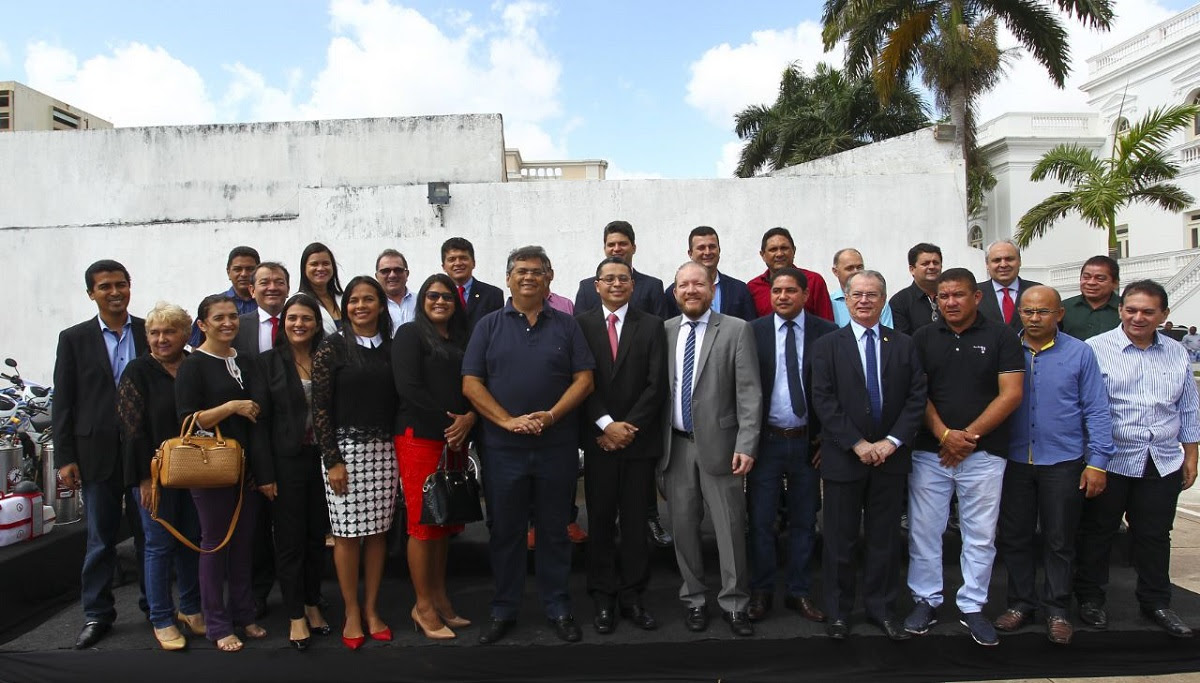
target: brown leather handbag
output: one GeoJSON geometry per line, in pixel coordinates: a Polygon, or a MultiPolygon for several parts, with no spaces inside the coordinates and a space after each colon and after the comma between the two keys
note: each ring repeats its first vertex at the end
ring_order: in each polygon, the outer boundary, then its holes
{"type": "Polygon", "coordinates": [[[234,439],[224,438],[218,425],[214,427],[215,436],[195,435],[196,418],[200,413],[196,412],[184,420],[179,437],[167,439],[161,444],[151,462],[152,495],[149,508],[152,519],[158,522],[179,541],[196,552],[208,554],[218,552],[228,544],[236,527],[243,501],[245,460],[242,446],[234,439]],[[159,488],[222,488],[237,485],[238,499],[227,533],[219,545],[209,550],[200,549],[165,520],[158,518],[159,488]]]}

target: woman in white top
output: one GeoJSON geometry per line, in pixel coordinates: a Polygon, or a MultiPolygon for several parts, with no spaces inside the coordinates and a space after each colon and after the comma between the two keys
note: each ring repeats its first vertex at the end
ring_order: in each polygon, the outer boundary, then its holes
{"type": "Polygon", "coordinates": [[[301,260],[299,291],[311,296],[320,303],[322,310],[322,323],[324,334],[329,335],[337,331],[341,324],[341,298],[343,291],[340,281],[336,261],[331,250],[323,243],[315,242],[310,244],[303,250],[301,260]]]}

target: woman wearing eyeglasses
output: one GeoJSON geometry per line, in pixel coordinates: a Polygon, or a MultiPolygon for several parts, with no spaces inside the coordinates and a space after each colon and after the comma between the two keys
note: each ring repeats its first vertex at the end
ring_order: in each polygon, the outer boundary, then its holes
{"type": "Polygon", "coordinates": [[[392,350],[392,368],[400,404],[397,416],[395,441],[407,511],[408,561],[417,600],[411,613],[415,626],[429,639],[447,639],[457,637],[450,627],[464,628],[471,622],[458,616],[446,593],[447,554],[450,536],[462,530],[462,525],[442,526],[420,524],[423,482],[437,468],[444,449],[459,463],[465,463],[467,441],[477,417],[462,393],[461,368],[468,335],[466,317],[460,306],[454,283],[446,274],[434,274],[424,282],[417,295],[417,306],[414,321],[399,328],[392,350]]]}

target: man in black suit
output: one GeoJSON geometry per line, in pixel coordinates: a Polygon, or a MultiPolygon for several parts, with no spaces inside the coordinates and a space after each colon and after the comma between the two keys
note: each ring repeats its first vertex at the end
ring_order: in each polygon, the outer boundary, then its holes
{"type": "MultiPolygon", "coordinates": [[[[740,318],[749,322],[758,317],[746,283],[718,271],[721,249],[717,232],[710,226],[698,226],[689,233],[688,255],[691,260],[705,267],[715,284],[713,310],[720,313],[740,318]]],[[[667,317],[673,317],[680,314],[674,295],[674,282],[666,290],[664,302],[667,317]]]]}
{"type": "Polygon", "coordinates": [[[279,317],[288,296],[290,288],[290,274],[281,263],[268,261],[260,264],[255,270],[251,284],[250,291],[257,305],[257,310],[239,316],[239,329],[234,341],[234,347],[240,356],[255,357],[271,348],[278,333],[282,326],[282,321],[279,317]]]}
{"type": "Polygon", "coordinates": [[[911,446],[923,416],[926,400],[926,379],[911,338],[878,323],[887,296],[885,279],[876,271],[863,271],[848,278],[845,291],[852,321],[816,344],[812,354],[813,405],[823,429],[821,475],[824,482],[823,530],[824,534],[823,567],[825,605],[831,616],[826,632],[838,640],[848,635],[848,619],[854,603],[855,583],[854,550],[865,510],[864,601],[868,619],[879,626],[893,641],[910,638],[893,612],[901,574],[901,520],[907,476],[911,469],[911,446]]]}
{"type": "MultiPolygon", "coordinates": [[[[662,295],[664,288],[661,279],[636,271],[633,267],[633,258],[636,251],[635,232],[630,223],[622,220],[615,220],[605,226],[603,231],[604,257],[619,257],[633,268],[634,288],[633,298],[630,303],[633,308],[664,318],[666,313],[662,295]]],[[[576,313],[580,313],[599,308],[601,303],[593,278],[585,278],[580,281],[574,304],[576,313]]]]}
{"type": "Polygon", "coordinates": [[[986,265],[990,278],[977,284],[983,296],[978,309],[983,318],[1009,325],[1013,330],[1019,333],[1023,328],[1020,316],[1017,313],[1017,303],[1026,290],[1042,283],[1023,279],[1019,277],[1021,262],[1020,252],[1012,240],[999,240],[989,245],[986,254],[986,265]]]}
{"type": "Polygon", "coordinates": [[[594,627],[600,635],[614,632],[619,598],[620,613],[640,628],[650,631],[658,626],[655,618],[645,607],[641,598],[649,578],[650,545],[643,526],[644,513],[654,502],[655,465],[661,454],[661,416],[667,398],[665,330],[661,319],[629,305],[635,288],[631,267],[620,257],[607,257],[598,266],[594,286],[602,302],[601,308],[580,314],[576,319],[595,359],[594,390],[584,403],[585,420],[581,420],[581,441],[585,456],[585,493],[591,532],[588,554],[588,591],[595,603],[594,627]],[[619,544],[617,540],[617,518],[620,522],[619,544]]]}
{"type": "MultiPolygon", "coordinates": [[[[88,297],[97,304],[98,316],[62,331],[59,337],[54,374],[55,390],[53,420],[55,464],[65,485],[81,488],[88,528],[87,547],[81,574],[81,600],[86,622],[74,647],[84,649],[93,646],[110,631],[116,617],[112,586],[125,487],[120,450],[121,440],[116,411],[116,387],[127,364],[148,349],[144,320],[129,315],[130,277],[125,267],[116,261],[104,260],[91,264],[84,274],[88,297]]],[[[141,525],[132,520],[138,516],[135,500],[127,505],[134,540],[142,538],[141,525]]],[[[137,561],[141,575],[141,552],[137,561]]]]}
{"type": "Polygon", "coordinates": [[[754,320],[751,324],[755,337],[763,395],[763,421],[755,467],[746,475],[750,524],[749,547],[751,594],[747,612],[753,622],[762,619],[771,608],[776,585],[777,556],[775,527],[785,476],[787,481],[786,497],[788,550],[785,572],[786,594],[785,605],[813,621],[821,622],[826,618],[810,596],[811,582],[807,568],[814,547],[816,515],[821,498],[814,454],[819,446],[812,440],[819,431],[811,406],[811,371],[808,353],[817,339],[838,329],[835,324],[804,311],[807,300],[807,277],[797,268],[785,267],[772,274],[770,297],[774,314],[754,320]]]}
{"type": "Polygon", "coordinates": [[[505,303],[505,296],[499,288],[473,278],[475,264],[475,252],[472,243],[465,238],[454,237],[445,241],[441,247],[442,270],[454,281],[460,301],[466,312],[469,330],[473,330],[476,324],[487,314],[502,308],[505,303]]]}

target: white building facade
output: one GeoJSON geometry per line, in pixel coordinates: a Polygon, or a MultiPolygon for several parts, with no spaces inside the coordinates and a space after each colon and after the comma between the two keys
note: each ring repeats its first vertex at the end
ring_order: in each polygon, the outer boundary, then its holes
{"type": "MultiPolygon", "coordinates": [[[[999,182],[986,198],[984,208],[968,222],[967,241],[977,246],[1013,236],[1018,221],[1027,210],[1051,194],[1066,188],[1053,181],[1033,182],[1028,179],[1033,167],[1044,153],[1060,143],[1075,143],[1093,150],[1101,158],[1111,153],[1115,133],[1156,108],[1184,103],[1200,103],[1200,4],[1088,60],[1088,80],[1080,87],[1087,95],[1091,113],[1011,112],[980,125],[978,140],[999,182]]],[[[1179,324],[1200,324],[1200,206],[1200,117],[1167,144],[1168,155],[1182,170],[1175,182],[1198,201],[1178,214],[1141,204],[1126,208],[1117,217],[1122,283],[1149,277],[1167,286],[1172,320],[1179,324]]],[[[1107,236],[1072,214],[1060,221],[1046,236],[1034,242],[1023,253],[1022,275],[1056,287],[1066,296],[1078,294],[1078,274],[1082,261],[1091,256],[1107,253],[1107,236]]]]}

